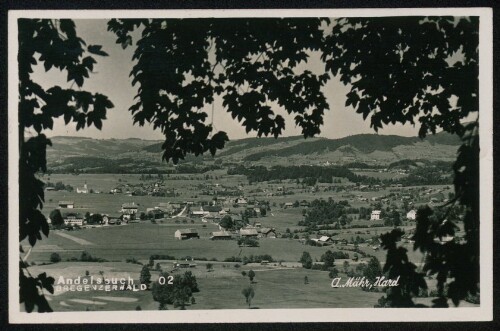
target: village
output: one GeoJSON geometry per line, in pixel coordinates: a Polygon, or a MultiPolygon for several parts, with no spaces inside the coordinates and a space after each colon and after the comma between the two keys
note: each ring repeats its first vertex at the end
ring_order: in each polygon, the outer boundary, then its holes
{"type": "MultiPolygon", "coordinates": [[[[78,174],[50,174],[45,179],[45,211],[52,230],[47,238],[31,250],[26,242],[21,246],[29,251],[32,268],[43,268],[51,274],[69,277],[132,277],[138,285],[146,268],[151,275],[151,283],[158,282],[164,272],[179,276],[189,271],[198,281],[201,293],[196,293],[196,303],[188,309],[207,309],[240,307],[242,299],[237,296],[229,300],[213,300],[221,295],[233,296],[241,291],[250,272],[257,274],[258,283],[251,283],[259,293],[257,301],[261,307],[295,306],[293,301],[277,302],[281,296],[276,285],[285,281],[282,290],[294,293],[304,286],[321,301],[307,303],[308,307],[334,307],[351,306],[372,307],[381,295],[356,288],[331,293],[325,290],[335,275],[362,275],[362,270],[374,257],[383,267],[387,254],[381,245],[380,236],[397,227],[404,231],[400,244],[408,250],[410,259],[420,267],[423,256],[412,248],[418,209],[423,206],[441,206],[453,198],[451,185],[403,185],[396,182],[356,183],[344,178],[334,178],[331,183],[319,182],[309,183],[307,178],[250,182],[245,175],[230,174],[225,170],[215,170],[200,174],[78,174]],[[330,254],[336,261],[327,265],[324,258],[330,254]],[[273,293],[272,299],[261,291],[273,293]],[[310,261],[305,264],[304,256],[310,261]]],[[[53,304],[60,311],[82,310],[135,309],[131,302],[136,302],[144,309],[158,309],[150,293],[124,291],[112,294],[108,303],[96,292],[80,293],[63,290],[51,299],[53,304]]],[[[460,229],[453,237],[442,237],[440,241],[462,240],[463,233],[460,229]]]]}
{"type": "MultiPolygon", "coordinates": [[[[53,209],[59,212],[64,223],[52,228],[70,230],[114,226],[124,226],[136,223],[153,223],[179,225],[174,235],[176,239],[182,240],[200,237],[199,232],[188,225],[193,224],[211,224],[217,226],[217,230],[210,233],[209,240],[226,240],[244,238],[290,238],[305,241],[314,241],[319,245],[327,243],[338,243],[349,244],[346,239],[337,239],[328,235],[329,228],[327,224],[304,229],[302,221],[314,199],[336,199],[346,201],[353,208],[342,218],[347,219],[334,229],[339,230],[360,227],[380,227],[388,225],[386,219],[393,213],[397,213],[400,220],[394,226],[414,224],[418,207],[426,204],[432,206],[447,203],[451,191],[449,186],[423,186],[403,187],[399,184],[385,185],[354,185],[347,183],[336,185],[319,185],[308,187],[293,181],[269,182],[267,186],[245,185],[240,181],[232,185],[218,183],[224,177],[214,175],[176,189],[176,185],[166,185],[166,179],[141,175],[136,185],[121,182],[111,187],[107,193],[101,188],[91,188],[85,183],[72,192],[63,191],[65,196],[72,196],[75,200],[59,200],[53,209]],[[80,202],[81,198],[89,195],[98,196],[104,199],[112,198],[116,204],[107,206],[104,210],[80,202]],[[297,210],[295,219],[288,219],[286,227],[272,221],[275,213],[297,210]],[[120,202],[120,197],[126,197],[128,202],[120,202]],[[189,195],[193,191],[199,192],[195,195],[189,195]],[[294,229],[293,235],[290,234],[290,228],[294,229]]],[[[326,223],[337,224],[339,220],[331,220],[326,223]]],[[[49,185],[47,189],[48,194],[54,192],[49,185]]],[[[180,176],[177,180],[185,180],[180,176]]],[[[225,183],[232,182],[224,179],[225,183]]],[[[174,183],[177,179],[171,179],[174,183]]]]}

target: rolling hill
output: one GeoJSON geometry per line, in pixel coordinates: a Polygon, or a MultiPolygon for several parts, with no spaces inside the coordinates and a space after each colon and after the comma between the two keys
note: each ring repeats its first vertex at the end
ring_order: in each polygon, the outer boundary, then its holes
{"type": "MultiPolygon", "coordinates": [[[[206,166],[215,163],[253,163],[262,165],[315,164],[326,162],[340,164],[359,162],[377,165],[386,165],[403,160],[424,159],[432,161],[450,161],[456,158],[456,150],[460,143],[457,137],[442,132],[424,139],[416,137],[405,137],[392,135],[362,134],[350,136],[338,139],[316,138],[305,139],[299,136],[276,138],[248,138],[228,142],[225,148],[214,157],[207,155],[200,157],[189,156],[180,165],[206,166]]],[[[162,142],[137,139],[99,139],[58,136],[51,138],[53,146],[47,149],[48,167],[55,172],[70,172],[75,171],[107,173],[114,172],[153,172],[173,170],[173,165],[161,162],[161,148],[162,142]]]]}

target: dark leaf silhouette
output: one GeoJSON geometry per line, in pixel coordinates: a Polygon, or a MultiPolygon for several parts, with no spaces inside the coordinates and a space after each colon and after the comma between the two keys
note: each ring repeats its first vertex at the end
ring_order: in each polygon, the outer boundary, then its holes
{"type": "MultiPolygon", "coordinates": [[[[42,240],[42,235],[49,236],[49,226],[46,218],[41,211],[44,201],[44,183],[36,177],[38,172],[47,172],[46,161],[46,148],[52,144],[42,132],[46,129],[52,129],[55,118],[63,116],[65,123],[77,122],[77,129],[85,128],[85,123],[101,128],[102,120],[106,118],[106,111],[114,106],[105,96],[80,90],[66,89],[56,86],[45,89],[30,78],[34,65],[43,64],[46,71],[55,68],[66,72],[68,80],[81,88],[96,62],[91,56],[85,56],[84,41],[77,36],[74,21],[67,19],[60,20],[38,19],[19,19],[18,23],[19,33],[19,51],[18,55],[19,75],[19,134],[20,148],[19,171],[19,241],[27,238],[30,245],[34,246],[38,240],[42,240]],[[24,130],[33,128],[37,134],[29,139],[25,139],[24,130]]],[[[34,278],[29,274],[27,264],[20,263],[20,300],[25,306],[26,311],[31,312],[37,307],[39,312],[48,312],[52,311],[43,294],[43,288],[53,294],[54,279],[43,273],[34,278]]],[[[88,52],[98,55],[108,55],[98,46],[88,46],[88,52]]]]}

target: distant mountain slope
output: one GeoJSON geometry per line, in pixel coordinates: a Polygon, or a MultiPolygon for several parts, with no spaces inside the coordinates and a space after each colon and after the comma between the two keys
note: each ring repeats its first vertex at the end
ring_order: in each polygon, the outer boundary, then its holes
{"type": "MultiPolygon", "coordinates": [[[[377,151],[391,151],[396,147],[404,145],[409,146],[423,141],[419,137],[407,137],[392,135],[360,134],[337,139],[322,139],[314,141],[305,141],[301,143],[284,149],[269,151],[264,151],[248,155],[244,160],[251,161],[257,161],[262,158],[270,156],[277,157],[283,157],[300,154],[303,155],[318,153],[332,152],[342,148],[346,151],[352,153],[357,151],[367,154],[377,151]]],[[[439,133],[435,135],[427,137],[424,141],[427,141],[432,144],[451,145],[458,145],[460,140],[456,137],[445,133],[439,133]]]]}
{"type": "MultiPolygon", "coordinates": [[[[301,136],[293,136],[289,137],[281,137],[277,139],[264,137],[262,138],[246,138],[227,142],[226,147],[222,150],[217,153],[217,156],[221,157],[231,155],[239,152],[248,150],[250,149],[263,147],[276,145],[276,144],[292,142],[297,141],[304,141],[304,138],[301,136]]],[[[143,150],[148,152],[157,153],[162,151],[161,147],[164,142],[160,142],[144,147],[143,150]]]]}
{"type": "Polygon", "coordinates": [[[125,154],[142,150],[145,146],[149,146],[156,141],[144,140],[132,138],[126,139],[96,139],[81,137],[69,137],[58,136],[50,138],[52,142],[52,146],[47,149],[48,161],[75,156],[95,156],[109,158],[121,158],[125,154]]]}
{"type": "MultiPolygon", "coordinates": [[[[252,162],[263,165],[290,164],[315,164],[327,162],[341,164],[356,162],[363,162],[373,165],[385,165],[405,159],[420,159],[448,161],[455,158],[457,147],[460,143],[459,138],[446,133],[439,133],[421,140],[417,137],[405,137],[393,135],[361,134],[338,139],[316,138],[305,139],[301,136],[273,138],[248,138],[228,142],[225,148],[213,158],[208,154],[201,157],[188,156],[182,164],[198,167],[205,167],[213,163],[214,159],[227,163],[252,162]]],[[[49,169],[56,171],[66,171],[111,172],[115,169],[119,172],[132,172],[136,169],[143,171],[172,168],[172,164],[163,163],[161,146],[163,142],[137,139],[100,139],[69,137],[52,137],[52,146],[47,149],[47,158],[49,169]]]]}

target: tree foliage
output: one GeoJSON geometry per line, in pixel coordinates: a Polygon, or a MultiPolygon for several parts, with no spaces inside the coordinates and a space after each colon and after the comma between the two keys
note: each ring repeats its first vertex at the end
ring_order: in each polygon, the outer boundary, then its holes
{"type": "Polygon", "coordinates": [[[230,215],[226,215],[220,220],[219,225],[219,226],[227,230],[232,230],[235,226],[235,224],[233,220],[230,215]]]}
{"type": "Polygon", "coordinates": [[[320,260],[325,263],[324,264],[325,269],[326,271],[329,267],[330,268],[334,267],[335,258],[335,254],[332,251],[328,250],[322,255],[320,260]]]}
{"type": "Polygon", "coordinates": [[[307,269],[311,269],[313,262],[312,258],[309,252],[304,251],[299,261],[300,262],[302,263],[303,268],[307,269]]]}
{"type": "Polygon", "coordinates": [[[374,256],[372,256],[363,272],[363,276],[373,284],[374,284],[377,278],[377,277],[381,277],[383,274],[382,268],[378,259],[374,256]]]}
{"type": "Polygon", "coordinates": [[[398,17],[390,18],[380,17],[378,18],[343,18],[338,20],[322,45],[323,53],[326,69],[350,86],[350,91],[347,95],[346,106],[351,106],[366,119],[370,115],[371,125],[376,131],[389,123],[411,123],[420,122],[419,134],[423,137],[430,132],[435,133],[438,128],[463,136],[465,132],[465,126],[459,121],[465,118],[472,112],[478,112],[478,27],[479,21],[477,17],[458,18],[450,17],[398,17]],[[454,97],[458,98],[455,105],[450,99],[454,97]]]}
{"type": "Polygon", "coordinates": [[[56,209],[52,210],[49,216],[51,223],[54,227],[59,227],[63,225],[64,224],[64,220],[59,209],[56,209]]]}
{"type": "Polygon", "coordinates": [[[253,280],[256,274],[255,273],[253,270],[251,270],[248,272],[248,276],[249,278],[251,283],[253,283],[253,280]]]}
{"type": "Polygon", "coordinates": [[[176,163],[190,153],[198,155],[208,151],[213,154],[224,146],[228,138],[224,131],[214,132],[214,123],[207,123],[208,113],[202,111],[206,105],[214,104],[214,95],[220,95],[224,106],[231,116],[243,125],[247,132],[256,131],[258,136],[279,136],[285,127],[285,119],[275,112],[269,103],[275,103],[294,116],[295,124],[302,128],[303,137],[311,137],[320,132],[319,128],[323,121],[323,113],[330,108],[321,90],[328,78],[328,74],[317,75],[308,70],[298,71],[299,64],[308,60],[310,51],[319,51],[324,33],[318,28],[322,21],[317,18],[289,19],[276,19],[272,18],[250,19],[229,19],[174,19],[145,19],[139,20],[115,19],[108,22],[108,29],[117,35],[117,42],[126,47],[133,44],[131,32],[141,28],[142,34],[136,45],[133,58],[136,62],[131,72],[134,85],[138,85],[137,102],[130,107],[135,123],[142,125],[148,122],[165,133],[164,153],[163,157],[176,163]]]}
{"type": "Polygon", "coordinates": [[[50,262],[55,263],[57,263],[61,261],[61,258],[59,254],[54,252],[50,256],[50,262]]]}
{"type": "Polygon", "coordinates": [[[140,277],[140,284],[142,284],[149,285],[151,282],[151,274],[148,266],[146,265],[145,264],[141,270],[140,277]]]}
{"type": "Polygon", "coordinates": [[[101,214],[95,213],[91,215],[89,213],[88,219],[87,217],[85,218],[87,223],[90,224],[102,224],[103,222],[103,217],[101,214]]]}
{"type": "MultiPolygon", "coordinates": [[[[429,209],[418,211],[414,248],[426,253],[424,271],[437,276],[440,297],[434,302],[435,306],[447,306],[448,297],[456,305],[470,294],[477,294],[479,286],[479,164],[478,122],[463,123],[472,115],[478,113],[479,83],[478,77],[479,33],[479,19],[475,17],[405,17],[381,18],[344,18],[336,21],[331,32],[325,39],[322,58],[328,71],[337,76],[351,89],[346,96],[346,106],[351,106],[366,119],[370,115],[371,125],[376,131],[391,123],[414,124],[419,123],[419,135],[423,137],[440,129],[458,136],[463,140],[454,167],[455,198],[449,204],[461,204],[465,210],[464,218],[465,243],[451,242],[443,245],[435,244],[445,235],[454,236],[454,221],[446,221],[446,215],[439,219],[431,218],[433,212],[429,209]],[[443,288],[448,282],[449,289],[445,296],[443,288]]],[[[398,229],[384,237],[383,245],[388,251],[387,262],[384,269],[390,273],[401,272],[402,278],[407,277],[407,282],[387,298],[395,306],[412,306],[411,298],[425,282],[408,259],[404,249],[396,246],[396,241],[402,234],[398,229]]]]}
{"type": "MultiPolygon", "coordinates": [[[[159,303],[159,310],[166,310],[168,304],[172,304],[176,307],[181,307],[181,309],[185,309],[185,305],[189,303],[192,293],[199,292],[199,290],[195,276],[190,271],[186,271],[183,275],[175,275],[173,278],[172,284],[161,284],[158,282],[154,282],[152,288],[152,293],[153,299],[159,303]]],[[[166,272],[163,272],[159,275],[168,281],[170,275],[166,272]]]]}
{"type": "Polygon", "coordinates": [[[247,303],[249,308],[250,308],[252,299],[255,295],[255,291],[254,291],[253,287],[249,286],[242,290],[242,294],[244,295],[246,302],[247,303]]]}
{"type": "MultiPolygon", "coordinates": [[[[43,234],[48,237],[49,231],[48,223],[41,211],[44,201],[44,184],[37,176],[37,172],[46,172],[46,149],[52,142],[43,134],[44,130],[53,128],[54,119],[63,116],[65,123],[75,122],[77,130],[93,125],[100,129],[107,110],[113,106],[106,96],[99,93],[91,93],[80,89],[93,70],[96,60],[90,54],[103,56],[108,55],[97,45],[86,45],[85,41],[77,36],[74,21],[67,19],[58,20],[40,19],[18,19],[18,39],[19,45],[18,58],[19,80],[19,149],[20,153],[19,166],[19,241],[27,239],[33,247],[43,234]],[[33,67],[42,64],[46,72],[52,68],[67,72],[67,82],[77,85],[78,89],[55,86],[45,89],[38,83],[32,79],[33,67]],[[31,137],[25,139],[26,130],[31,131],[31,137]]],[[[26,264],[21,261],[20,276],[20,301],[25,304],[25,308],[29,313],[37,306],[39,312],[52,311],[43,295],[43,288],[52,293],[53,279],[42,274],[35,278],[30,275],[26,264]]]]}

